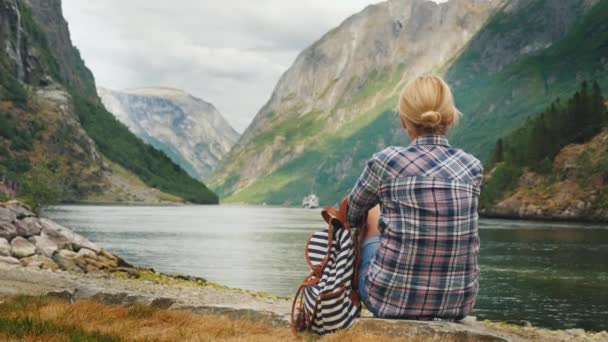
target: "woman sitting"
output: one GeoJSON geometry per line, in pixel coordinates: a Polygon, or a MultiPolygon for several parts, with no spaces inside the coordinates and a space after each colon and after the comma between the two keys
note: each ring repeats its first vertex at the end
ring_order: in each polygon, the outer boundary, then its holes
{"type": "Polygon", "coordinates": [[[421,76],[410,82],[403,91],[399,103],[400,121],[412,141],[408,147],[389,147],[375,154],[368,162],[356,185],[348,197],[348,223],[354,227],[368,226],[362,245],[359,279],[360,298],[376,317],[427,320],[439,319],[459,320],[465,317],[473,308],[478,290],[479,265],[478,204],[483,169],[480,161],[471,155],[451,146],[445,136],[448,128],[457,122],[460,115],[448,85],[438,76],[421,76]]]}

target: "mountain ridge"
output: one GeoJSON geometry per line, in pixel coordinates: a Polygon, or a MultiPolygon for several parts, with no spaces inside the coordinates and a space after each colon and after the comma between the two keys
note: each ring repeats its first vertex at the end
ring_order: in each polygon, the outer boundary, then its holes
{"type": "Polygon", "coordinates": [[[111,112],[137,136],[169,155],[171,159],[183,168],[193,177],[203,180],[209,176],[218,163],[236,142],[239,136],[235,130],[219,112],[214,105],[190,94],[181,89],[166,87],[142,87],[117,91],[98,86],[98,93],[105,106],[111,112]]]}

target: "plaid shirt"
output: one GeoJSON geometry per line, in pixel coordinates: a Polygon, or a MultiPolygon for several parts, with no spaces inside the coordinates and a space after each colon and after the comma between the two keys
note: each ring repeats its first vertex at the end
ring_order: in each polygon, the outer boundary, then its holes
{"type": "Polygon", "coordinates": [[[478,203],[483,168],[479,160],[461,150],[450,146],[445,136],[427,135],[416,138],[408,147],[390,147],[374,155],[369,161],[348,199],[348,220],[350,225],[355,227],[361,224],[368,210],[377,204],[381,204],[380,231],[380,246],[367,271],[365,285],[369,297],[367,301],[379,317],[423,319],[442,318],[450,319],[463,317],[471,311],[476,299],[479,269],[478,203]]]}

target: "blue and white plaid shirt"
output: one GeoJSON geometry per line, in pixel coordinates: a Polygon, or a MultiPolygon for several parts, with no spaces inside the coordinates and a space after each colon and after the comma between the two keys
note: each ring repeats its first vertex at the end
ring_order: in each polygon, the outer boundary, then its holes
{"type": "Polygon", "coordinates": [[[471,311],[477,295],[479,267],[478,202],[483,169],[479,160],[459,149],[451,147],[445,136],[427,135],[416,138],[408,147],[389,147],[373,156],[369,161],[348,199],[348,221],[352,227],[360,226],[368,210],[379,203],[382,211],[379,224],[381,232],[379,250],[372,259],[366,277],[365,287],[369,296],[367,300],[379,317],[394,318],[443,318],[450,319],[463,317],[471,311]]]}

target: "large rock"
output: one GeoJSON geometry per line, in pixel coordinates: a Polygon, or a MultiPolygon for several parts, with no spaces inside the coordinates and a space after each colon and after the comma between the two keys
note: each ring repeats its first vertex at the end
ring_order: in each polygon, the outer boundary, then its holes
{"type": "Polygon", "coordinates": [[[94,251],[87,248],[82,248],[77,252],[76,257],[77,258],[81,258],[79,257],[95,259],[97,258],[97,254],[94,251]]]}
{"type": "Polygon", "coordinates": [[[9,242],[4,238],[0,238],[0,256],[11,256],[11,246],[9,242]]]}
{"type": "Polygon", "coordinates": [[[17,218],[15,213],[11,210],[5,207],[1,206],[0,207],[0,221],[14,222],[13,221],[17,218]]]}
{"type": "Polygon", "coordinates": [[[57,243],[60,249],[63,242],[61,241],[66,241],[70,243],[75,251],[85,248],[92,250],[96,253],[100,253],[101,248],[95,244],[81,236],[61,226],[50,220],[42,218],[40,221],[43,227],[43,233],[46,233],[48,236],[58,240],[55,242],[60,242],[62,243],[57,243]]]}
{"type": "Polygon", "coordinates": [[[42,230],[41,237],[48,241],[50,241],[56,245],[60,249],[72,249],[72,241],[64,234],[56,228],[60,226],[53,222],[45,219],[41,219],[42,226],[43,226],[42,230]]]}
{"type": "Polygon", "coordinates": [[[57,244],[52,240],[44,233],[39,236],[35,236],[29,239],[36,245],[36,253],[39,254],[44,255],[48,257],[52,257],[57,250],[59,249],[57,244]]]}
{"type": "Polygon", "coordinates": [[[48,257],[43,255],[33,255],[28,257],[27,257],[20,260],[21,265],[25,267],[38,268],[56,270],[60,268],[58,264],[48,257]]]}
{"type": "Polygon", "coordinates": [[[13,257],[4,256],[0,256],[0,264],[17,265],[21,264],[19,263],[21,262],[17,259],[13,257]]]}
{"type": "Polygon", "coordinates": [[[42,226],[38,218],[32,217],[28,217],[15,221],[15,225],[17,229],[17,236],[28,237],[36,235],[39,235],[42,229],[42,226]]]}
{"type": "Polygon", "coordinates": [[[0,219],[0,237],[4,238],[8,240],[12,240],[13,238],[17,236],[17,228],[11,223],[13,222],[6,221],[1,218],[0,219]]]}
{"type": "Polygon", "coordinates": [[[26,239],[22,237],[15,237],[11,242],[11,254],[15,257],[20,259],[26,257],[30,256],[35,254],[36,250],[35,245],[26,239]]]}
{"type": "Polygon", "coordinates": [[[22,219],[28,217],[34,217],[36,216],[31,210],[29,207],[19,202],[15,201],[10,201],[3,204],[1,205],[13,213],[17,219],[22,219]]]}
{"type": "Polygon", "coordinates": [[[53,256],[52,260],[58,264],[62,269],[70,271],[74,271],[81,272],[82,270],[75,262],[76,253],[72,251],[65,250],[61,250],[53,256]]]}

